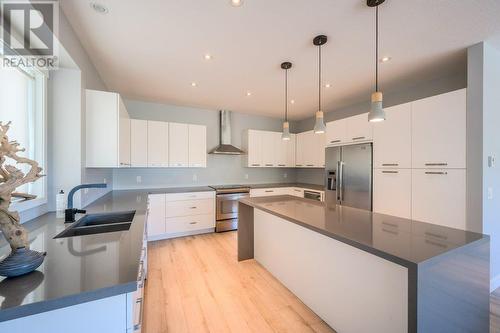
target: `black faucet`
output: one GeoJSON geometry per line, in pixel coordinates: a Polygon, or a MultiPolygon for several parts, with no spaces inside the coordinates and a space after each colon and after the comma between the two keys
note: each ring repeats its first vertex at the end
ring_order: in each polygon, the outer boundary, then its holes
{"type": "Polygon", "coordinates": [[[68,197],[68,206],[66,210],[65,211],[65,223],[75,222],[75,215],[78,213],[85,214],[87,210],[84,210],[73,208],[73,199],[74,195],[78,190],[86,188],[106,188],[108,184],[102,183],[104,184],[85,184],[79,185],[75,187],[69,192],[68,197]]]}

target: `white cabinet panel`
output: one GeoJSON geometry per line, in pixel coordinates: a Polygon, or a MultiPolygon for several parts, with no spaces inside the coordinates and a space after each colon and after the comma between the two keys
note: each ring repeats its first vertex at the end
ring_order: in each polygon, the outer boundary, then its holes
{"type": "Polygon", "coordinates": [[[314,162],[313,164],[317,167],[321,167],[319,168],[325,167],[325,136],[327,136],[323,133],[324,134],[314,134],[314,143],[312,149],[315,154],[314,162]]]}
{"type": "Polygon", "coordinates": [[[119,152],[118,157],[119,163],[118,167],[126,167],[130,166],[131,162],[131,120],[126,109],[122,99],[118,96],[119,102],[119,118],[118,131],[119,133],[118,138],[119,152]]]}
{"type": "Polygon", "coordinates": [[[412,103],[412,136],[413,154],[412,163],[414,168],[466,168],[466,89],[460,90],[419,100],[412,103]]]}
{"type": "Polygon", "coordinates": [[[298,133],[296,136],[296,166],[299,167],[305,167],[306,163],[306,157],[307,145],[306,138],[307,132],[302,132],[304,133],[298,133]]]}
{"type": "Polygon", "coordinates": [[[455,228],[465,230],[466,188],[466,169],[412,169],[412,219],[455,228]]]}
{"type": "Polygon", "coordinates": [[[412,151],[411,142],[411,103],[408,103],[385,109],[386,115],[386,120],[382,122],[374,124],[373,134],[373,156],[375,168],[387,167],[392,168],[411,168],[411,155],[412,151]]]}
{"type": "Polygon", "coordinates": [[[412,173],[410,169],[373,169],[373,210],[376,212],[404,218],[411,218],[411,209],[412,173]]]}
{"type": "Polygon", "coordinates": [[[156,194],[154,195],[149,195],[149,210],[147,224],[148,222],[147,231],[149,237],[160,235],[166,232],[165,228],[166,206],[166,198],[165,194],[156,194]]]}
{"type": "Polygon", "coordinates": [[[198,192],[176,193],[170,193],[166,194],[166,200],[169,201],[174,201],[191,200],[200,199],[215,198],[215,191],[209,191],[205,192],[198,192]]]}
{"type": "Polygon", "coordinates": [[[132,119],[131,122],[131,167],[148,167],[148,123],[146,120],[142,120],[132,119]]]}
{"type": "Polygon", "coordinates": [[[170,218],[166,218],[166,233],[171,234],[181,233],[199,230],[211,228],[215,228],[215,220],[212,214],[208,214],[206,215],[189,216],[170,218]]]}
{"type": "Polygon", "coordinates": [[[130,117],[118,93],[92,90],[86,89],[86,96],[86,167],[105,168],[130,167],[130,117]]]}
{"type": "Polygon", "coordinates": [[[188,124],[174,123],[169,123],[169,167],[189,167],[189,133],[188,124]]]}
{"type": "Polygon", "coordinates": [[[275,133],[275,144],[276,166],[279,167],[286,167],[288,162],[288,158],[289,150],[291,146],[292,145],[291,140],[283,140],[281,137],[281,133],[277,132],[272,132],[275,133]]]}
{"type": "Polygon", "coordinates": [[[250,193],[250,197],[261,197],[270,196],[285,195],[289,195],[290,193],[290,188],[286,187],[279,187],[277,188],[267,188],[255,189],[251,189],[250,193]]]}
{"type": "Polygon", "coordinates": [[[276,152],[278,144],[277,139],[277,132],[261,131],[260,133],[262,137],[262,162],[265,167],[277,167],[277,152],[276,152]]]}
{"type": "Polygon", "coordinates": [[[263,140],[262,131],[252,130],[248,130],[247,145],[247,149],[248,167],[262,167],[263,165],[262,138],[263,140]]]}
{"type": "Polygon", "coordinates": [[[285,163],[287,167],[295,167],[296,161],[296,134],[291,134],[291,136],[290,140],[286,141],[286,163],[285,163]]]}
{"type": "Polygon", "coordinates": [[[347,137],[348,141],[353,142],[359,142],[368,141],[372,140],[373,134],[373,125],[368,120],[368,113],[365,113],[347,118],[346,117],[347,129],[347,137]]]}
{"type": "Polygon", "coordinates": [[[205,214],[209,214],[214,212],[214,199],[202,199],[200,200],[172,201],[167,201],[166,208],[166,218],[181,216],[188,216],[205,214]]]}
{"type": "Polygon", "coordinates": [[[325,135],[326,140],[325,145],[334,145],[343,144],[349,142],[349,139],[347,135],[347,122],[345,118],[338,120],[326,123],[326,137],[325,135]]]}
{"type": "Polygon", "coordinates": [[[148,121],[148,167],[168,167],[168,122],[152,121],[148,121]]]}
{"type": "Polygon", "coordinates": [[[189,124],[189,167],[206,167],[207,150],[206,147],[206,126],[200,125],[195,125],[189,124]]]}

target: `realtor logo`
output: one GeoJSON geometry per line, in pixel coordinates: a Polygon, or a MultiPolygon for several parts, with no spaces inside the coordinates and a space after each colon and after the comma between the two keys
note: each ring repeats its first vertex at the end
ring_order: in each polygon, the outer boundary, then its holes
{"type": "Polygon", "coordinates": [[[47,69],[53,69],[56,67],[57,59],[58,42],[54,40],[57,33],[59,14],[58,1],[40,1],[34,2],[7,0],[0,0],[1,26],[2,52],[4,57],[2,63],[4,67],[35,67],[47,69]]]}

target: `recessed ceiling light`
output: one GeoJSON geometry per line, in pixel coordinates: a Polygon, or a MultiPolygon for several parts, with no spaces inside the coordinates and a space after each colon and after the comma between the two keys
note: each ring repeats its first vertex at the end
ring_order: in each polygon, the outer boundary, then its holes
{"type": "Polygon", "coordinates": [[[230,0],[231,5],[234,7],[238,7],[242,5],[243,5],[243,0],[230,0]]]}
{"type": "Polygon", "coordinates": [[[191,86],[194,87],[198,86],[197,85],[197,83],[195,82],[191,82],[191,86]]]}
{"type": "Polygon", "coordinates": [[[250,96],[253,94],[249,91],[247,91],[246,96],[250,96]]]}
{"type": "Polygon", "coordinates": [[[293,104],[295,103],[295,100],[291,99],[293,100],[290,100],[290,103],[293,104]]]}
{"type": "Polygon", "coordinates": [[[330,88],[332,86],[330,85],[332,84],[329,83],[325,84],[326,89],[327,88],[330,88]]]}
{"type": "Polygon", "coordinates": [[[95,11],[100,14],[107,14],[109,11],[107,7],[102,4],[101,4],[97,2],[91,2],[90,4],[91,8],[95,11]]]}
{"type": "Polygon", "coordinates": [[[390,61],[392,58],[388,56],[386,56],[382,58],[379,60],[383,63],[390,61]]]}
{"type": "Polygon", "coordinates": [[[208,53],[204,55],[204,59],[207,60],[211,60],[212,59],[212,55],[208,53]]]}

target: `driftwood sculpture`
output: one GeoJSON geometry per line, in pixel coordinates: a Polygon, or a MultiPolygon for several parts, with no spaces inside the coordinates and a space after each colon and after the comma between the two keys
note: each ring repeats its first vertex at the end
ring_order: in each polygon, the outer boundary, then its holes
{"type": "Polygon", "coordinates": [[[29,249],[28,235],[27,231],[21,224],[18,212],[14,211],[8,211],[13,197],[25,198],[26,200],[35,198],[37,196],[15,192],[16,188],[28,183],[36,181],[44,175],[40,174],[42,170],[39,166],[37,162],[18,155],[18,153],[24,151],[16,141],[9,141],[7,133],[10,127],[11,121],[5,124],[0,121],[0,230],[10,245],[13,251],[22,248],[29,249]],[[8,158],[16,162],[16,164],[26,164],[32,166],[26,174],[13,165],[6,164],[8,158]]]}

